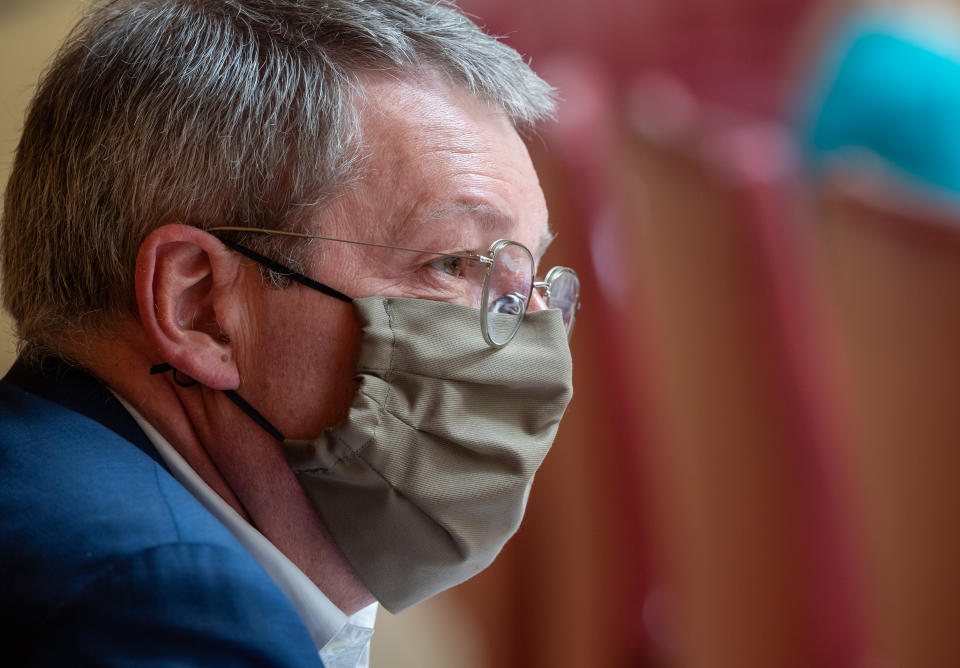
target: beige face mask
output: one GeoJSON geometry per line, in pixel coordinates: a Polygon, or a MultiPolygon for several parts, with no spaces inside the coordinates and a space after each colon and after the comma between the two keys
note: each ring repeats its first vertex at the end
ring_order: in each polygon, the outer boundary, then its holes
{"type": "Polygon", "coordinates": [[[550,310],[528,313],[514,339],[502,349],[489,348],[480,337],[480,310],[452,304],[416,299],[364,298],[353,301],[363,329],[356,373],[361,384],[346,420],[312,441],[283,441],[287,459],[337,544],[368,589],[388,610],[394,613],[468,579],[489,565],[519,526],[534,476],[555,437],[558,424],[572,395],[572,362],[560,311],[550,310]]]}

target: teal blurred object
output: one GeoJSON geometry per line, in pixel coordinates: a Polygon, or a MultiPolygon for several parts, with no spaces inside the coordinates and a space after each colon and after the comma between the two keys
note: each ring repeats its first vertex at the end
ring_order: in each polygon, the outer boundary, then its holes
{"type": "Polygon", "coordinates": [[[955,15],[944,12],[863,12],[852,15],[836,28],[805,92],[798,123],[800,144],[808,165],[816,173],[834,159],[867,152],[882,159],[901,178],[910,185],[935,191],[960,204],[960,37],[955,15]]]}

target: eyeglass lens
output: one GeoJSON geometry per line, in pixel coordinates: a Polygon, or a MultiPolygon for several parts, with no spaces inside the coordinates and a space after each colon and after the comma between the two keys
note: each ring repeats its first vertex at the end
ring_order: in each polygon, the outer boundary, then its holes
{"type": "Polygon", "coordinates": [[[562,314],[565,328],[569,337],[573,328],[580,291],[579,279],[574,271],[563,267],[557,267],[551,271],[547,278],[548,287],[547,292],[547,307],[559,309],[562,314]]]}
{"type": "Polygon", "coordinates": [[[533,259],[528,249],[516,243],[507,243],[495,250],[494,261],[490,268],[486,305],[485,331],[491,343],[498,346],[503,345],[511,339],[519,326],[532,290],[533,278],[533,259]]]}

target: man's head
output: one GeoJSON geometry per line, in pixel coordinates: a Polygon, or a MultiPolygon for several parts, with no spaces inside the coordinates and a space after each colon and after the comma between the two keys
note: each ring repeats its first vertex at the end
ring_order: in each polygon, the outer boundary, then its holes
{"type": "MultiPolygon", "coordinates": [[[[401,541],[416,534],[437,550],[411,540],[406,552],[422,578],[453,563],[453,574],[416,588],[420,593],[476,573],[517,526],[530,484],[569,398],[569,355],[562,323],[547,312],[523,335],[533,355],[491,357],[479,327],[463,327],[466,355],[412,370],[409,409],[456,431],[431,448],[400,419],[395,426],[413,445],[392,451],[372,439],[361,444],[384,462],[334,480],[336,499],[349,501],[334,525],[309,483],[299,484],[280,442],[243,414],[223,390],[235,391],[288,438],[313,438],[337,424],[355,438],[366,427],[344,419],[358,397],[355,362],[363,359],[359,322],[352,306],[263,270],[205,229],[224,226],[271,228],[407,249],[243,233],[230,238],[352,297],[414,297],[426,316],[409,318],[430,353],[432,320],[450,314],[435,302],[467,304],[465,278],[452,256],[481,253],[500,237],[522,242],[539,260],[549,240],[546,205],[520,134],[553,110],[552,92],[513,51],[487,36],[447,4],[412,0],[116,0],[100,5],[77,29],[46,74],[29,113],[6,196],[3,226],[4,299],[28,351],[58,353],[85,365],[136,408],[212,488],[348,611],[368,602],[375,575],[360,570],[398,562],[401,541]],[[421,492],[444,514],[455,510],[464,541],[419,510],[409,516],[418,526],[393,521],[395,511],[421,492]],[[452,392],[442,377],[431,396],[420,391],[420,378],[456,369],[467,374],[452,392]],[[375,517],[401,535],[380,554],[382,538],[365,532],[362,521],[375,517]],[[442,495],[474,488],[450,483],[450,473],[484,483],[468,497],[453,501],[442,495]],[[481,358],[494,365],[484,382],[468,392],[481,358]],[[471,429],[470,410],[494,405],[484,415],[490,428],[471,429]],[[163,362],[181,375],[148,375],[150,367],[163,362]],[[535,332],[548,331],[551,344],[542,346],[535,332]],[[353,504],[350,489],[373,502],[353,504]],[[399,477],[382,489],[385,469],[399,477]],[[403,488],[419,475],[426,484],[403,488]]],[[[320,467],[308,463],[307,476],[361,459],[346,455],[320,467]]],[[[415,591],[387,594],[398,606],[417,599],[415,591]]],[[[448,339],[460,344],[460,327],[447,327],[448,339]]]]}
{"type": "MultiPolygon", "coordinates": [[[[360,121],[360,108],[370,102],[364,81],[374,79],[414,80],[436,76],[499,111],[521,132],[552,111],[551,92],[515,52],[492,39],[447,4],[413,0],[373,1],[253,0],[118,0],[101,4],[76,29],[45,76],[28,116],[6,195],[3,226],[4,299],[28,347],[52,349],[63,354],[82,346],[91,332],[108,330],[113,318],[136,314],[132,270],[139,246],[153,229],[172,222],[195,226],[242,225],[314,231],[323,211],[361,175],[370,153],[360,121]]],[[[303,269],[306,245],[259,238],[250,243],[303,269]]],[[[363,237],[367,231],[350,227],[348,237],[363,237]]]]}

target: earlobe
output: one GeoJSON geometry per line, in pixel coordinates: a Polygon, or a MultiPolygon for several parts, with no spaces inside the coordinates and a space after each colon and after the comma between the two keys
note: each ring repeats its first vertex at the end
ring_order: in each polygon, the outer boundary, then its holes
{"type": "Polygon", "coordinates": [[[153,231],[141,244],[136,267],[136,294],[141,322],[148,337],[156,347],[162,359],[205,386],[215,389],[234,389],[239,386],[239,373],[232,352],[228,328],[222,320],[230,310],[228,302],[232,297],[231,291],[222,288],[232,282],[237,270],[237,264],[231,253],[213,236],[197,228],[183,225],[165,225],[153,231]]]}

